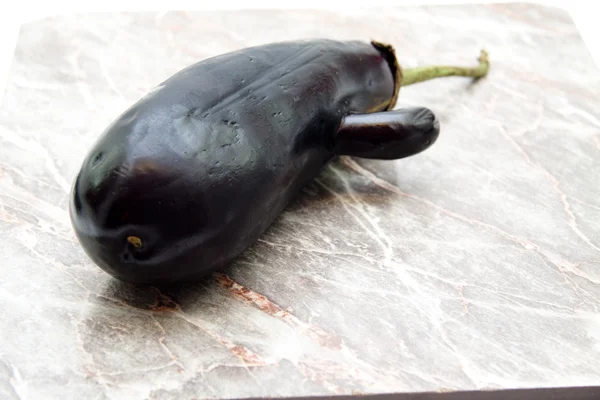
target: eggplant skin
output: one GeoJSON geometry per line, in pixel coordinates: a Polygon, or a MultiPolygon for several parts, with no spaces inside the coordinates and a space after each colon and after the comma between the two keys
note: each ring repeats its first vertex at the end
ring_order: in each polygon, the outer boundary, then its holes
{"type": "Polygon", "coordinates": [[[386,110],[393,107],[397,93],[395,59],[390,48],[375,42],[342,42],[330,40],[306,40],[256,46],[201,61],[176,73],[134,104],[107,127],[86,157],[73,185],[70,202],[71,221],[80,243],[90,258],[110,275],[127,282],[147,284],[161,284],[195,280],[227,264],[256,241],[306,183],[315,177],[335,155],[335,133],[345,115],[386,110]]]}

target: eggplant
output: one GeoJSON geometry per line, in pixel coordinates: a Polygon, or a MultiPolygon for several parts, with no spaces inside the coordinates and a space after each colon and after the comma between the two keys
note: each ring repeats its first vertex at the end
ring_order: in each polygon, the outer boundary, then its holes
{"type": "Polygon", "coordinates": [[[423,80],[450,75],[481,77],[487,73],[487,57],[477,68],[431,67],[403,71],[392,46],[376,42],[322,40],[293,41],[256,46],[207,59],[185,68],[163,82],[126,110],[107,127],[85,157],[70,194],[70,218],[77,237],[87,255],[102,269],[119,280],[143,284],[164,284],[195,280],[225,266],[257,240],[302,188],[338,155],[391,160],[410,156],[425,150],[436,141],[441,127],[430,109],[419,107],[391,111],[395,106],[400,87],[423,80]]]}

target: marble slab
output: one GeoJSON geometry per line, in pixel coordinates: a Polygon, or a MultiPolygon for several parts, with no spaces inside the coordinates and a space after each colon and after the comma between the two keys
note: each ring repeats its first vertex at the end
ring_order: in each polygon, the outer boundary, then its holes
{"type": "Polygon", "coordinates": [[[0,392],[1,399],[180,399],[310,395],[600,385],[600,74],[568,15],[555,9],[529,5],[500,5],[317,11],[275,11],[131,13],[58,16],[23,25],[0,115],[0,392]],[[437,80],[402,89],[398,106],[423,105],[435,111],[441,122],[441,137],[431,149],[411,158],[388,162],[343,158],[333,163],[305,190],[257,243],[229,267],[200,283],[176,288],[134,287],[112,279],[86,257],[72,232],[67,211],[69,187],[88,149],[109,122],[158,83],[189,64],[230,50],[273,41],[315,37],[385,41],[395,45],[404,68],[434,63],[473,65],[481,47],[489,51],[493,66],[488,77],[476,83],[464,78],[437,80]]]}

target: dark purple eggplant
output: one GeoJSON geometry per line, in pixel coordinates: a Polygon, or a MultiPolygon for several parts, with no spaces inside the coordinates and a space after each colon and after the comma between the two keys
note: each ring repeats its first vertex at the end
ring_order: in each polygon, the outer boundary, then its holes
{"type": "Polygon", "coordinates": [[[129,108],[108,126],[86,157],[73,185],[70,206],[71,223],[84,250],[97,265],[116,278],[133,283],[172,283],[197,279],[227,264],[257,240],[306,183],[311,180],[337,155],[385,159],[396,159],[417,154],[434,144],[439,132],[439,123],[431,111],[423,107],[393,111],[400,87],[411,83],[448,75],[480,77],[487,73],[487,58],[477,68],[429,67],[404,71],[400,68],[393,47],[376,42],[340,42],[328,40],[310,40],[271,44],[249,48],[205,60],[184,69],[165,81],[129,108]]]}

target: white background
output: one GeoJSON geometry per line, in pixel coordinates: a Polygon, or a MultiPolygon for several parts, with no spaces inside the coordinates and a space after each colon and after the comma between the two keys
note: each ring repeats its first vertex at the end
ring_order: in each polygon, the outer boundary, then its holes
{"type": "MultiPolygon", "coordinates": [[[[210,1],[196,0],[95,0],[91,1],[81,0],[47,0],[43,1],[23,0],[8,0],[0,13],[0,98],[3,98],[6,81],[21,24],[54,15],[105,11],[153,11],[258,8],[310,8],[333,9],[356,7],[375,7],[383,5],[393,6],[431,4],[501,3],[508,3],[502,0],[456,1],[438,0],[439,1],[367,0],[356,1],[352,0],[304,0],[288,2],[284,0],[214,0],[210,1]]],[[[529,2],[562,8],[570,13],[597,65],[600,66],[600,8],[598,0],[536,0],[529,2]]]]}

